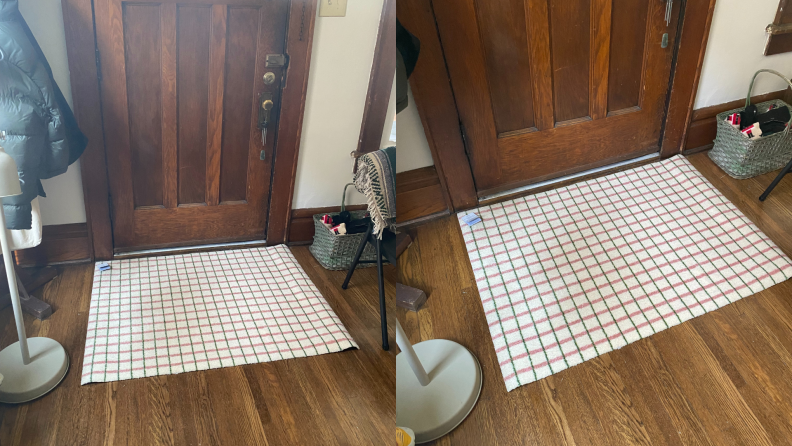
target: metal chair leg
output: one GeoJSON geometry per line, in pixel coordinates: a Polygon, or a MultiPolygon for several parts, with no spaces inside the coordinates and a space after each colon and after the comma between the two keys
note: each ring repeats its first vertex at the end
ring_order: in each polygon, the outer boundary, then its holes
{"type": "Polygon", "coordinates": [[[370,221],[368,225],[367,231],[360,244],[357,251],[352,263],[348,271],[345,279],[342,285],[342,289],[347,289],[350,280],[360,259],[368,241],[371,234],[373,230],[373,226],[370,221]]]}
{"type": "Polygon", "coordinates": [[[376,247],[377,261],[378,279],[381,321],[382,339],[382,346],[383,350],[389,350],[387,323],[384,286],[384,281],[383,266],[381,248],[381,240],[377,238],[376,247]]]}
{"type": "Polygon", "coordinates": [[[792,159],[782,170],[776,177],[768,188],[764,192],[759,199],[761,201],[765,201],[768,196],[777,185],[792,168],[792,159]]]}

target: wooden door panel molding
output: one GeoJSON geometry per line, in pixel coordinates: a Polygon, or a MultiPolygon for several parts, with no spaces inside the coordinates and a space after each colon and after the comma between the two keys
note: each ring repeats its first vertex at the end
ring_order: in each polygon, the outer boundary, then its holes
{"type": "MultiPolygon", "coordinates": [[[[205,0],[142,2],[123,2],[116,0],[96,0],[92,11],[91,0],[62,0],[71,72],[85,74],[72,79],[76,116],[92,142],[82,159],[83,186],[93,254],[96,259],[111,259],[113,248],[160,245],[170,243],[150,218],[159,211],[163,227],[178,228],[182,234],[171,238],[173,242],[192,236],[204,239],[228,239],[230,232],[263,239],[267,223],[286,228],[291,204],[314,21],[315,0],[274,1],[254,0],[205,0]],[[276,73],[277,83],[266,87],[260,76],[251,74],[245,110],[235,115],[250,123],[253,129],[235,132],[237,141],[244,142],[244,152],[227,157],[225,132],[234,133],[224,118],[230,106],[237,111],[239,101],[225,88],[234,73],[229,73],[228,53],[235,49],[233,19],[249,17],[251,8],[260,11],[252,16],[258,20],[281,14],[280,26],[255,26],[254,38],[259,37],[253,70],[262,71],[266,54],[287,53],[290,60],[285,80],[279,68],[265,68],[276,73]],[[272,88],[276,105],[267,136],[265,169],[253,169],[259,158],[261,136],[256,130],[258,93],[272,88]],[[157,72],[156,81],[137,83],[142,95],[156,100],[152,111],[147,103],[111,91],[128,92],[128,74],[137,79],[149,72],[157,72]],[[132,178],[135,172],[154,180],[141,182],[135,187],[121,187],[121,177],[132,178]],[[254,200],[262,204],[252,217],[242,218],[240,208],[254,206],[254,200]],[[129,48],[145,63],[126,66],[129,48]],[[239,184],[245,177],[263,182],[266,187],[250,187],[239,184]],[[112,195],[116,216],[133,216],[111,222],[109,199],[112,195]],[[190,229],[175,223],[176,214],[192,222],[190,229]],[[284,87],[284,111],[279,114],[281,79],[284,87]],[[156,170],[185,171],[182,176],[159,174],[156,170]],[[204,60],[203,70],[190,70],[198,60],[204,60]],[[196,216],[214,207],[203,223],[196,216]],[[188,95],[195,100],[181,104],[178,97],[188,95]],[[124,32],[133,32],[137,26],[139,32],[125,40],[124,32]],[[190,148],[201,147],[204,152],[185,153],[190,148]],[[203,126],[203,133],[189,132],[195,126],[203,126]],[[262,45],[277,40],[280,32],[279,46],[262,45]],[[241,175],[236,165],[240,156],[243,164],[241,175]],[[101,73],[95,68],[101,54],[101,73]],[[134,133],[136,150],[129,147],[134,133]],[[133,169],[132,154],[139,155],[133,169]],[[267,220],[267,203],[273,218],[267,220]],[[113,173],[106,173],[105,163],[113,173]],[[277,140],[278,154],[273,152],[277,140]]],[[[283,230],[274,230],[269,243],[284,242],[283,230]]]]}
{"type": "Polygon", "coordinates": [[[661,48],[662,33],[674,34],[679,6],[675,9],[668,27],[664,21],[665,2],[632,2],[614,13],[608,0],[526,0],[527,10],[520,3],[498,3],[470,0],[463,2],[434,0],[434,11],[471,165],[479,195],[508,184],[529,183],[552,173],[585,167],[597,161],[634,153],[645,153],[650,146],[658,150],[662,118],[672,58],[672,48],[661,48]],[[529,90],[536,123],[523,117],[519,120],[532,127],[516,129],[513,123],[504,126],[503,110],[515,109],[512,99],[501,91],[514,91],[522,99],[529,90]],[[516,61],[527,60],[532,75],[525,77],[506,75],[510,68],[504,60],[497,60],[485,53],[499,54],[503,59],[514,53],[516,61]],[[607,146],[606,141],[614,139],[614,135],[624,143],[641,145],[607,146]],[[611,49],[611,33],[617,47],[625,46],[625,53],[611,49]],[[506,18],[522,14],[525,19],[519,23],[506,18]],[[615,132],[630,132],[623,138],[615,132]]]}
{"type": "MultiPolygon", "coordinates": [[[[579,170],[599,163],[591,153],[573,145],[586,144],[605,160],[622,160],[659,150],[664,157],[681,149],[680,129],[673,123],[691,107],[710,22],[714,0],[674,2],[670,26],[666,28],[664,1],[591,0],[578,11],[584,18],[588,14],[587,34],[581,37],[587,44],[577,52],[589,53],[587,57],[570,59],[572,64],[590,73],[585,85],[576,90],[562,89],[550,77],[559,68],[557,37],[567,38],[563,33],[554,33],[553,9],[574,7],[575,2],[555,2],[551,0],[530,0],[498,3],[469,1],[452,5],[443,0],[401,0],[398,13],[405,27],[424,41],[434,34],[447,48],[440,49],[440,56],[445,58],[447,74],[430,76],[417,68],[411,81],[426,133],[454,131],[451,118],[443,129],[437,119],[424,117],[420,92],[453,86],[452,106],[457,109],[458,119],[464,126],[473,181],[478,195],[510,186],[514,187],[554,177],[541,172],[550,168],[569,173],[575,172],[573,157],[580,161],[579,170]],[[520,51],[512,43],[515,72],[524,71],[524,50],[529,61],[531,86],[529,95],[523,87],[513,90],[501,84],[520,77],[492,73],[492,47],[496,44],[491,35],[501,42],[528,41],[520,51]],[[534,127],[516,129],[514,124],[504,125],[503,110],[515,110],[510,121],[531,124],[524,112],[509,101],[520,97],[525,104],[529,96],[532,105],[534,127]],[[513,20],[503,19],[497,33],[492,32],[493,16],[503,16],[504,8],[525,19],[524,29],[513,26],[513,20]],[[610,125],[619,132],[616,142],[638,145],[620,152],[614,146],[614,137],[599,129],[610,125]],[[493,143],[492,135],[474,126],[490,126],[498,130],[493,143]],[[662,35],[668,32],[669,48],[661,48],[662,35]],[[536,147],[551,148],[547,154],[536,155],[536,147]],[[568,144],[560,145],[551,136],[567,138],[568,144]],[[504,97],[501,90],[516,91],[513,97],[504,97]],[[468,104],[478,104],[475,113],[465,109],[468,104]],[[517,174],[520,170],[536,177],[527,179],[517,174]],[[486,62],[489,73],[477,66],[486,62]],[[676,73],[670,82],[667,75],[675,69],[676,73]],[[653,79],[666,78],[663,82],[648,82],[653,79]],[[493,79],[498,79],[499,85],[492,87],[493,79]],[[685,102],[683,111],[675,105],[685,102]],[[488,87],[474,91],[478,84],[488,87]],[[455,48],[468,49],[468,55],[455,48]]],[[[432,148],[435,163],[442,181],[444,165],[461,164],[442,143],[432,148]]],[[[431,108],[442,109],[435,97],[431,108]]],[[[419,66],[427,55],[422,49],[419,66]]]]}
{"type": "Polygon", "coordinates": [[[612,26],[612,0],[591,0],[591,58],[591,62],[590,109],[589,115],[594,120],[601,119],[607,116],[609,97],[614,89],[614,83],[609,70],[613,64],[616,55],[622,51],[620,47],[611,53],[612,41],[611,36],[613,31],[612,26]]]}
{"type": "Polygon", "coordinates": [[[481,24],[480,28],[487,75],[490,80],[490,92],[496,129],[499,135],[536,127],[534,111],[533,94],[531,90],[531,64],[527,53],[514,51],[515,47],[527,41],[527,31],[525,25],[525,5],[523,0],[510,0],[494,2],[484,2],[477,5],[477,19],[481,24]],[[503,28],[511,30],[509,32],[501,32],[503,28]]]}
{"type": "Polygon", "coordinates": [[[223,120],[224,112],[227,107],[224,100],[226,61],[228,10],[227,5],[213,5],[211,31],[210,56],[208,75],[209,76],[207,130],[206,169],[207,175],[205,183],[205,199],[207,204],[211,206],[219,205],[220,200],[220,192],[221,170],[222,145],[224,137],[223,120]]]}
{"type": "MultiPolygon", "coordinates": [[[[557,125],[567,121],[589,117],[589,102],[591,71],[591,18],[589,0],[549,0],[548,19],[550,34],[550,52],[552,64],[549,74],[553,79],[554,120],[557,125]]],[[[525,51],[522,47],[517,51],[525,51]]]]}
{"type": "MultiPolygon", "coordinates": [[[[211,150],[207,136],[209,108],[209,96],[210,86],[209,73],[212,27],[217,20],[213,13],[219,12],[223,16],[223,9],[214,10],[213,6],[223,5],[177,5],[177,20],[167,26],[163,23],[163,30],[176,29],[177,43],[176,62],[177,70],[176,91],[170,93],[169,102],[177,104],[176,144],[170,149],[176,160],[176,168],[164,171],[164,176],[176,174],[178,188],[176,196],[176,205],[206,203],[207,176],[207,152],[211,150]]],[[[173,4],[163,5],[163,9],[172,9],[173,4]]]]}
{"type": "Polygon", "coordinates": [[[643,126],[645,111],[619,115],[607,118],[610,123],[608,127],[601,126],[601,121],[591,120],[542,132],[535,132],[517,137],[499,139],[499,148],[504,160],[509,160],[504,166],[501,178],[503,183],[492,187],[479,189],[478,196],[485,196],[506,190],[589,169],[603,159],[618,161],[644,155],[658,151],[659,129],[643,126]],[[639,147],[635,150],[626,152],[621,148],[626,146],[639,147]],[[549,150],[538,151],[532,150],[533,147],[543,147],[549,150]],[[522,180],[527,174],[530,180],[522,180]]]}
{"type": "Polygon", "coordinates": [[[548,2],[544,0],[527,0],[526,26],[531,44],[528,48],[534,82],[532,86],[535,99],[534,104],[534,113],[537,117],[537,123],[536,128],[541,131],[553,128],[555,121],[552,78],[548,75],[552,69],[550,50],[550,42],[548,2]]]}
{"type": "Polygon", "coordinates": [[[162,182],[163,206],[170,209],[177,207],[179,202],[179,175],[163,175],[163,172],[176,172],[179,168],[178,154],[179,132],[178,124],[179,114],[178,91],[177,81],[178,71],[178,49],[177,45],[178,31],[177,23],[178,8],[177,4],[162,4],[161,9],[161,16],[160,29],[162,33],[161,44],[161,74],[160,81],[163,92],[161,108],[162,117],[161,122],[162,152],[161,164],[157,164],[157,170],[162,182]]]}
{"type": "MultiPolygon", "coordinates": [[[[105,112],[105,128],[120,130],[107,149],[115,216],[115,249],[166,245],[169,233],[174,244],[183,242],[191,235],[196,243],[245,235],[254,238],[265,238],[272,155],[277,134],[277,108],[272,109],[265,146],[257,128],[258,95],[268,91],[274,103],[279,103],[280,81],[265,86],[263,78],[266,54],[284,53],[288,3],[281,1],[252,6],[232,6],[230,16],[226,4],[126,3],[120,0],[96,0],[99,54],[108,54],[101,67],[104,78],[114,76],[112,81],[102,83],[103,98],[118,107],[105,112]],[[239,152],[235,162],[240,172],[230,172],[234,182],[244,182],[242,204],[234,207],[220,206],[222,192],[221,159],[216,143],[224,138],[214,134],[222,121],[226,107],[250,111],[242,117],[241,138],[229,135],[235,144],[226,148],[228,152],[239,152]],[[247,82],[217,84],[228,66],[232,79],[241,66],[247,82]],[[226,91],[240,93],[237,103],[218,101],[226,91]],[[118,53],[109,43],[124,41],[124,50],[118,53]],[[236,51],[240,34],[249,51],[236,51]],[[120,109],[127,103],[128,123],[120,109]],[[239,19],[243,21],[228,27],[227,22],[239,19]],[[209,220],[227,213],[227,219],[209,220]],[[213,128],[209,126],[210,115],[214,116],[213,128]],[[244,223],[245,229],[242,233],[237,223],[244,223]],[[215,91],[212,85],[221,87],[223,92],[215,91]],[[230,34],[232,46],[226,41],[230,34]]],[[[278,80],[281,69],[271,68],[278,80]]]]}
{"type": "MultiPolygon", "coordinates": [[[[610,113],[641,106],[641,96],[644,74],[644,67],[647,44],[657,44],[648,33],[651,29],[646,27],[646,23],[649,18],[650,11],[648,3],[625,0],[614,0],[611,41],[610,66],[608,84],[608,109],[610,113]]],[[[651,20],[659,20],[656,16],[651,20]]]]}

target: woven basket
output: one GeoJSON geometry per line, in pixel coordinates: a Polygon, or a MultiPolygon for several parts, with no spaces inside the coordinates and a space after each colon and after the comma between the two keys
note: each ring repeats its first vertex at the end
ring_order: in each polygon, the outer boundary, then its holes
{"type": "MultiPolygon", "coordinates": [[[[737,179],[746,179],[781,168],[792,159],[792,139],[788,135],[792,120],[784,131],[753,140],[745,138],[738,129],[731,126],[726,120],[729,115],[745,110],[740,108],[721,113],[716,116],[717,124],[717,134],[713,148],[709,153],[709,158],[729,175],[737,179]]],[[[750,84],[745,107],[749,106],[751,94],[756,77],[762,72],[768,72],[783,78],[792,88],[792,83],[780,73],[773,70],[763,69],[756,72],[750,84]]],[[[759,114],[768,111],[770,105],[783,106],[788,108],[792,113],[792,107],[781,100],[771,100],[756,105],[759,114]]]]}
{"type": "MultiPolygon", "coordinates": [[[[315,224],[315,233],[314,240],[309,250],[315,258],[326,270],[347,270],[351,264],[361,242],[365,237],[366,233],[336,235],[322,223],[321,218],[324,214],[316,214],[312,217],[315,224]]],[[[371,244],[367,244],[359,260],[370,261],[376,261],[376,250],[371,244]]],[[[350,211],[353,219],[363,218],[367,211],[350,211]]],[[[347,187],[354,183],[350,183],[345,186],[342,198],[341,211],[345,211],[345,200],[347,187]]],[[[371,267],[377,265],[374,263],[358,263],[357,268],[371,267]]],[[[340,213],[330,213],[330,217],[336,217],[340,213]]]]}

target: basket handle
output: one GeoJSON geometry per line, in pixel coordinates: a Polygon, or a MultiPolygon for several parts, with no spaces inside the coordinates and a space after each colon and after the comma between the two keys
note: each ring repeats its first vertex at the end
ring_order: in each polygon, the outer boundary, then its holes
{"type": "MultiPolygon", "coordinates": [[[[792,88],[792,82],[785,76],[779,72],[774,70],[768,69],[760,69],[754,74],[750,84],[746,99],[746,108],[750,105],[750,101],[751,95],[755,81],[758,75],[763,72],[767,72],[773,74],[781,78],[786,81],[790,88],[792,88]]],[[[789,122],[784,131],[785,135],[789,133],[790,127],[792,127],[792,116],[789,122]]]]}
{"type": "Polygon", "coordinates": [[[344,212],[345,210],[345,201],[347,189],[350,186],[354,185],[354,183],[347,183],[344,188],[341,204],[341,212],[344,212]]]}

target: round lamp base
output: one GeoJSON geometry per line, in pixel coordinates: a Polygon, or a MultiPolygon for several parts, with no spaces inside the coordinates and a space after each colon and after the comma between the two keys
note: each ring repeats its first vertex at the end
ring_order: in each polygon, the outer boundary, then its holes
{"type": "Polygon", "coordinates": [[[414,431],[416,444],[425,443],[444,436],[460,424],[472,410],[479,397],[482,384],[482,376],[480,364],[473,354],[460,344],[448,340],[436,339],[415,344],[413,348],[431,380],[427,386],[421,386],[406,360],[406,356],[402,353],[398,354],[396,360],[397,379],[396,388],[396,425],[408,427],[414,431]]]}
{"type": "Polygon", "coordinates": [[[0,402],[13,404],[27,402],[43,396],[57,386],[65,376],[69,367],[69,359],[63,347],[55,340],[42,337],[28,338],[28,345],[31,361],[27,366],[23,364],[19,342],[10,345],[0,352],[0,374],[4,376],[0,389],[0,402]]]}

